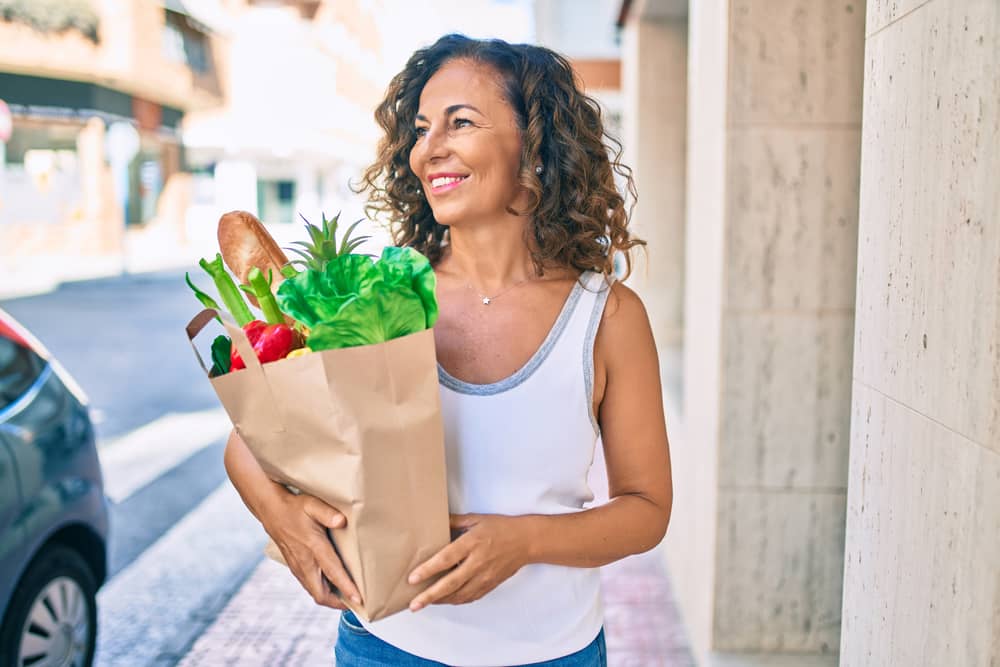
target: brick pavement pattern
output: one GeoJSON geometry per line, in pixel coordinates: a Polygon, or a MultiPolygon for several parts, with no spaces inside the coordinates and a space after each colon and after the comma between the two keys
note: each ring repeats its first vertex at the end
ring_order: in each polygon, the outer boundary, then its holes
{"type": "MultiPolygon", "coordinates": [[[[245,667],[326,667],[333,665],[339,612],[316,605],[285,567],[266,560],[257,569],[180,663],[178,667],[212,667],[230,665],[245,667]]],[[[682,621],[672,594],[662,544],[647,553],[629,557],[601,568],[609,667],[695,667],[682,621]]],[[[588,482],[595,493],[594,506],[606,502],[608,485],[602,447],[599,442],[588,482]]]]}
{"type": "MultiPolygon", "coordinates": [[[[316,605],[284,567],[264,560],[180,663],[180,667],[211,667],[229,665],[248,667],[316,667],[333,665],[333,647],[336,641],[339,612],[316,605]]],[[[609,667],[694,667],[683,627],[674,603],[660,550],[656,549],[646,554],[631,557],[602,568],[609,667]]]]}

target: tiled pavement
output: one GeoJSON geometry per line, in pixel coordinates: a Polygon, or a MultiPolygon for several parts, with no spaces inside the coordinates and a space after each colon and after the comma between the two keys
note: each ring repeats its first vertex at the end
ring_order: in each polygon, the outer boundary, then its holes
{"type": "MultiPolygon", "coordinates": [[[[308,667],[332,665],[339,613],[316,605],[285,568],[270,561],[261,564],[180,662],[180,667],[213,667],[217,665],[308,667]]],[[[647,553],[627,558],[602,568],[602,578],[609,667],[695,667],[671,590],[662,547],[647,553]]],[[[595,503],[604,502],[599,490],[607,489],[603,457],[598,446],[589,485],[598,493],[595,503]]]]}
{"type": "MultiPolygon", "coordinates": [[[[283,566],[265,560],[261,564],[181,662],[179,667],[213,667],[217,665],[318,667],[332,665],[339,612],[315,605],[283,566]]],[[[610,667],[694,667],[684,632],[675,607],[660,550],[625,559],[602,569],[606,620],[606,634],[610,667]]]]}

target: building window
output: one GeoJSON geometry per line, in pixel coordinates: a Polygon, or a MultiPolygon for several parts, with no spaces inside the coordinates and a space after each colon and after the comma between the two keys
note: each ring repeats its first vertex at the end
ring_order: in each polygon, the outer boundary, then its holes
{"type": "Polygon", "coordinates": [[[168,61],[187,65],[193,71],[200,74],[208,74],[211,70],[211,66],[207,38],[204,32],[191,25],[191,21],[183,14],[169,10],[165,10],[165,22],[162,37],[162,55],[168,61]]]}
{"type": "Polygon", "coordinates": [[[266,223],[293,223],[295,218],[294,209],[296,186],[294,181],[288,180],[259,180],[258,185],[258,210],[262,221],[266,223]]]}

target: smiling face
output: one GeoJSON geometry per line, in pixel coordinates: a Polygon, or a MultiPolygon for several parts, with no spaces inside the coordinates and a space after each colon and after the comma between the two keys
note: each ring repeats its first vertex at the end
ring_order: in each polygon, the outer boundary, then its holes
{"type": "Polygon", "coordinates": [[[421,93],[415,125],[417,137],[409,157],[410,168],[418,178],[437,221],[444,225],[468,224],[502,218],[523,192],[518,180],[522,143],[515,112],[503,96],[499,76],[492,68],[466,60],[455,60],[445,64],[428,80],[421,93]]]}

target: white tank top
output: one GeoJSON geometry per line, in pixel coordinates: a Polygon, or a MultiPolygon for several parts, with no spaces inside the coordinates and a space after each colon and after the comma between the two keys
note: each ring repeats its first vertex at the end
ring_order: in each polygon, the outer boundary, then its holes
{"type": "MultiPolygon", "coordinates": [[[[610,287],[601,274],[586,271],[573,289],[548,335],[533,357],[512,376],[493,384],[470,384],[454,378],[438,366],[447,460],[449,506],[452,513],[529,514],[558,514],[580,511],[594,496],[587,482],[599,430],[593,411],[593,344],[610,287]]],[[[530,563],[481,599],[464,605],[431,605],[415,613],[407,610],[364,626],[380,639],[417,656],[460,667],[497,667],[546,661],[576,652],[594,641],[603,623],[599,569],[530,563]]]]}

